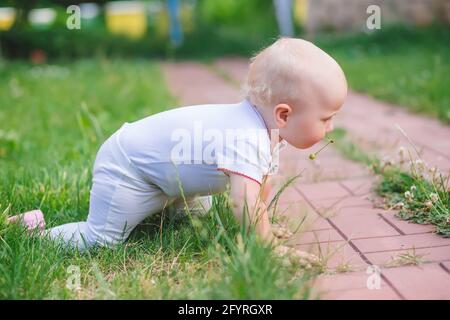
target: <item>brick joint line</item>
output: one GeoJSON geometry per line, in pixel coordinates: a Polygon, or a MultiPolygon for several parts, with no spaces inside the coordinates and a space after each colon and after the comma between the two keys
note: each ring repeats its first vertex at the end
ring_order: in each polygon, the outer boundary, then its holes
{"type": "Polygon", "coordinates": [[[384,221],[397,231],[400,235],[405,235],[405,233],[394,224],[383,216],[381,213],[377,213],[378,216],[384,221]]]}
{"type": "MultiPolygon", "coordinates": [[[[426,246],[427,247],[417,247],[415,246],[406,248],[396,249],[387,250],[373,251],[365,252],[365,254],[379,253],[383,252],[387,252],[400,251],[414,249],[424,249],[433,248],[448,247],[446,246],[450,247],[450,245],[447,244],[447,245],[426,246]]],[[[361,240],[359,239],[354,239],[357,240],[361,240]]]]}
{"type": "Polygon", "coordinates": [[[338,184],[343,188],[349,192],[351,196],[356,196],[356,195],[351,189],[346,186],[340,181],[338,181],[338,184]]]}
{"type": "Polygon", "coordinates": [[[442,269],[445,269],[443,270],[450,274],[450,270],[442,263],[444,262],[440,262],[439,265],[442,269]]]}
{"type": "MultiPolygon", "coordinates": [[[[375,265],[363,254],[365,253],[361,252],[351,240],[348,240],[347,236],[329,219],[327,218],[328,222],[333,226],[340,235],[344,237],[344,238],[352,248],[363,260],[363,261],[369,265],[375,265]]],[[[389,281],[385,275],[381,272],[380,275],[381,277],[390,288],[403,300],[405,300],[405,298],[397,288],[389,281]]]]}

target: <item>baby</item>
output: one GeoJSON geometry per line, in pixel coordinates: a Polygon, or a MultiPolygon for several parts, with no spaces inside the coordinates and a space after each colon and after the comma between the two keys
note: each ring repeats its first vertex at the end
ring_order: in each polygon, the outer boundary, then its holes
{"type": "MultiPolygon", "coordinates": [[[[90,195],[90,205],[87,221],[65,224],[44,231],[52,238],[61,240],[73,247],[84,249],[97,245],[111,246],[126,240],[132,230],[147,217],[162,210],[170,204],[184,205],[184,197],[192,206],[198,196],[206,196],[225,191],[229,187],[234,214],[240,223],[252,224],[260,238],[269,242],[274,240],[266,207],[267,192],[264,188],[268,176],[277,171],[277,153],[284,142],[301,149],[310,147],[324,138],[325,134],[333,129],[333,118],[343,104],[347,94],[347,85],[344,73],[334,59],[310,42],[293,38],[281,38],[252,58],[245,86],[245,100],[235,104],[219,104],[197,105],[174,109],[156,114],[132,123],[126,123],[108,139],[103,144],[98,152],[93,169],[93,183],[90,195]]],[[[30,228],[43,227],[44,223],[41,211],[35,210],[9,219],[22,221],[30,228]]]]}

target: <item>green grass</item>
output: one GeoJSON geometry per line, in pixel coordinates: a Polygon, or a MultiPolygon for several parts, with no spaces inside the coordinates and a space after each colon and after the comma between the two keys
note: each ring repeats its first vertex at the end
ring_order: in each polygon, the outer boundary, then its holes
{"type": "Polygon", "coordinates": [[[87,219],[93,160],[100,144],[125,121],[132,121],[173,106],[175,102],[165,87],[157,64],[140,60],[129,61],[113,60],[82,60],[68,64],[33,66],[18,62],[0,65],[2,80],[0,88],[0,212],[0,299],[178,299],[222,298],[231,299],[301,299],[311,297],[308,282],[312,274],[291,266],[287,266],[272,253],[272,248],[257,241],[253,233],[243,236],[231,213],[226,194],[215,196],[213,207],[204,217],[178,220],[162,215],[156,215],[147,220],[134,231],[128,241],[114,248],[96,248],[84,253],[68,250],[44,238],[29,235],[19,226],[6,223],[6,216],[40,207],[50,226],[87,219]],[[80,287],[75,289],[77,275],[79,273],[80,287]]]}
{"type": "Polygon", "coordinates": [[[335,148],[349,159],[363,163],[372,169],[374,173],[381,176],[381,180],[374,190],[386,200],[386,208],[399,210],[397,216],[402,219],[421,224],[432,224],[436,226],[436,232],[445,237],[450,237],[450,175],[446,175],[433,168],[427,168],[422,161],[411,161],[413,153],[413,147],[407,153],[406,149],[397,155],[393,155],[391,160],[384,161],[379,159],[375,156],[364,151],[347,136],[345,129],[338,128],[329,135],[335,140],[335,148]]]}
{"type": "Polygon", "coordinates": [[[342,66],[347,76],[351,88],[357,91],[363,92],[380,99],[406,106],[412,110],[436,116],[445,123],[450,123],[450,94],[448,88],[448,75],[450,71],[450,28],[447,24],[422,28],[403,26],[388,26],[368,34],[366,33],[353,34],[346,36],[335,35],[323,36],[316,39],[318,45],[334,57],[342,66]]]}
{"type": "Polygon", "coordinates": [[[449,187],[448,178],[438,174],[435,175],[434,179],[428,180],[414,173],[406,172],[394,167],[386,170],[381,183],[377,189],[378,193],[386,198],[390,206],[399,209],[398,217],[420,224],[432,224],[436,226],[436,232],[446,237],[450,237],[450,196],[447,191],[449,187]]]}

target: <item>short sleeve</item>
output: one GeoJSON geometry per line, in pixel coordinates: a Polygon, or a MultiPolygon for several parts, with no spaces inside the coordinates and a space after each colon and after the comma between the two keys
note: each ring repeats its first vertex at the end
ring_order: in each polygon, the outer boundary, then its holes
{"type": "Polygon", "coordinates": [[[221,151],[217,153],[217,169],[226,173],[234,173],[246,177],[255,181],[260,184],[262,184],[263,177],[268,174],[270,165],[270,141],[266,138],[259,139],[254,137],[234,141],[234,143],[227,143],[221,151]]]}

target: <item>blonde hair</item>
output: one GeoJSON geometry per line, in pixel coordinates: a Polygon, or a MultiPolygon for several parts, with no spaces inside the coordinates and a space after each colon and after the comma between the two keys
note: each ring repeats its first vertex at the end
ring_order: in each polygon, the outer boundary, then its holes
{"type": "Polygon", "coordinates": [[[300,103],[302,98],[300,89],[305,78],[305,74],[308,74],[308,64],[306,51],[325,54],[323,51],[310,42],[296,38],[280,37],[271,45],[262,50],[250,59],[250,65],[246,80],[242,86],[241,90],[245,98],[255,105],[263,107],[275,106],[280,103],[296,104],[300,103]]]}

